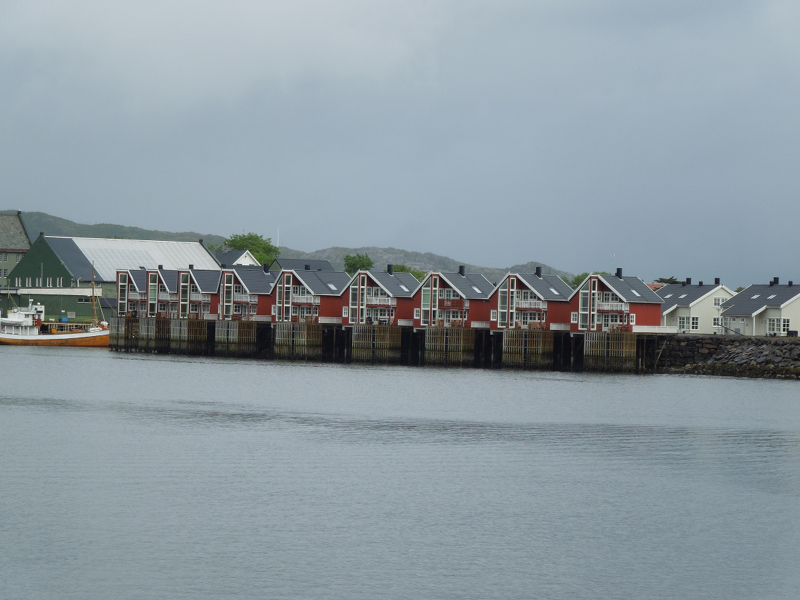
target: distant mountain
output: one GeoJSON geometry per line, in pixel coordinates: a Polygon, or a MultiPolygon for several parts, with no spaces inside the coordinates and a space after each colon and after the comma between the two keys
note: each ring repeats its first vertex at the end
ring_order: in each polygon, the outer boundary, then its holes
{"type": "MultiPolygon", "coordinates": [[[[356,248],[333,247],[311,252],[305,252],[281,246],[281,256],[285,258],[312,259],[327,260],[337,269],[342,271],[346,254],[367,253],[373,261],[376,269],[385,269],[387,264],[400,264],[426,271],[435,270],[447,272],[456,272],[459,266],[464,264],[468,272],[481,273],[494,283],[499,282],[507,272],[533,273],[536,266],[541,266],[544,274],[555,274],[565,279],[572,278],[573,274],[534,261],[505,268],[482,267],[465,263],[440,255],[410,251],[392,248],[364,247],[356,248]]],[[[121,238],[178,241],[196,241],[202,238],[206,245],[222,245],[225,239],[223,236],[193,232],[167,232],[113,224],[82,224],[40,212],[23,212],[21,216],[24,224],[33,242],[41,231],[48,235],[83,237],[121,238]]]]}
{"type": "Polygon", "coordinates": [[[575,277],[571,273],[559,270],[544,264],[535,262],[530,262],[505,268],[483,267],[460,262],[451,258],[430,253],[423,253],[392,248],[366,247],[355,248],[333,247],[311,252],[304,252],[287,248],[281,246],[281,256],[285,258],[312,259],[320,259],[327,260],[338,270],[343,269],[345,254],[367,253],[377,269],[385,269],[387,264],[402,264],[425,271],[431,271],[456,272],[460,265],[464,265],[469,273],[481,273],[493,283],[498,283],[507,272],[531,273],[535,271],[536,266],[541,266],[543,274],[552,274],[560,276],[565,279],[575,277]]]}
{"type": "Polygon", "coordinates": [[[176,241],[197,241],[202,238],[205,244],[221,245],[225,240],[223,236],[193,232],[171,232],[159,231],[106,223],[93,225],[81,224],[40,212],[22,212],[21,217],[31,240],[34,241],[40,232],[54,236],[119,238],[176,241]]]}

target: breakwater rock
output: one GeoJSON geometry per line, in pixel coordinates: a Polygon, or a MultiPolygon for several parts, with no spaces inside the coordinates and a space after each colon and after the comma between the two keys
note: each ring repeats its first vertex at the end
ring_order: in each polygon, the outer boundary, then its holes
{"type": "Polygon", "coordinates": [[[706,335],[678,335],[670,339],[662,351],[658,366],[660,371],[735,376],[795,379],[800,379],[800,338],[722,336],[706,335]]]}

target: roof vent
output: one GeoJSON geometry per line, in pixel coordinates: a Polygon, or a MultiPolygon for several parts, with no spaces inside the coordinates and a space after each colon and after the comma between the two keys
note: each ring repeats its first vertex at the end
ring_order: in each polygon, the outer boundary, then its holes
{"type": "Polygon", "coordinates": [[[793,285],[793,281],[788,281],[788,287],[792,287],[793,285]]]}
{"type": "Polygon", "coordinates": [[[542,277],[542,270],[541,266],[537,266],[535,269],[535,275],[540,278],[542,277]]]}
{"type": "Polygon", "coordinates": [[[691,278],[687,277],[685,280],[685,285],[691,285],[691,278]]]}
{"type": "Polygon", "coordinates": [[[616,271],[616,276],[618,279],[622,279],[622,268],[617,268],[616,271]]]}
{"type": "Polygon", "coordinates": [[[159,270],[163,270],[163,265],[161,264],[158,265],[158,270],[161,271],[159,270]]]}
{"type": "Polygon", "coordinates": [[[714,281],[715,285],[720,285],[721,280],[717,276],[714,281]]]}
{"type": "Polygon", "coordinates": [[[465,276],[465,267],[464,265],[460,265],[458,271],[459,275],[464,276],[465,276]]]}
{"type": "Polygon", "coordinates": [[[194,269],[194,265],[190,263],[188,267],[190,271],[194,269]]]}
{"type": "Polygon", "coordinates": [[[699,281],[698,286],[701,287],[703,286],[703,281],[699,281]]]}
{"type": "Polygon", "coordinates": [[[388,264],[387,267],[387,273],[391,275],[393,274],[393,264],[388,264]]]}
{"type": "Polygon", "coordinates": [[[309,264],[305,264],[304,266],[304,270],[307,271],[311,270],[311,269],[309,264]]]}

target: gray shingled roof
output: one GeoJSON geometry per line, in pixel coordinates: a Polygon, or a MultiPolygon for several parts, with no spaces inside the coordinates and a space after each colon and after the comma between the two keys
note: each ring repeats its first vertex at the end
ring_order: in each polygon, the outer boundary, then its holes
{"type": "Polygon", "coordinates": [[[178,284],[178,270],[171,270],[161,269],[160,273],[164,283],[168,291],[172,293],[176,293],[178,284]]]}
{"type": "Polygon", "coordinates": [[[251,294],[270,294],[277,278],[277,273],[271,272],[264,272],[263,268],[259,266],[237,266],[232,268],[251,294]]]}
{"type": "Polygon", "coordinates": [[[221,275],[221,270],[215,270],[194,269],[190,272],[194,281],[201,293],[214,293],[218,291],[221,275]]]}
{"type": "Polygon", "coordinates": [[[490,296],[494,289],[493,285],[486,277],[481,274],[472,274],[468,273],[462,276],[457,272],[455,273],[440,273],[438,274],[466,299],[486,299],[490,296]]]}
{"type": "MultiPolygon", "coordinates": [[[[610,288],[626,303],[652,303],[663,304],[662,298],[651,289],[639,277],[624,276],[620,279],[614,275],[608,275],[592,274],[602,281],[610,288]]],[[[570,298],[576,294],[580,290],[584,283],[583,281],[572,293],[570,298]]]]}
{"type": "Polygon", "coordinates": [[[139,269],[128,271],[138,291],[145,291],[146,287],[146,271],[139,269]]]}
{"type": "Polygon", "coordinates": [[[293,270],[295,276],[315,295],[340,295],[348,286],[352,278],[347,273],[332,271],[317,271],[293,270]]]}
{"type": "MultiPolygon", "coordinates": [[[[47,243],[59,258],[64,266],[68,269],[75,279],[83,282],[92,280],[92,264],[80,249],[72,238],[66,237],[45,237],[47,243]]],[[[114,281],[116,277],[116,271],[113,279],[104,279],[95,271],[95,281],[114,281]]],[[[130,268],[130,265],[120,265],[120,268],[130,268]]]]}
{"type": "Polygon", "coordinates": [[[547,301],[553,300],[556,301],[561,300],[568,301],[574,290],[559,277],[555,275],[543,275],[539,277],[535,274],[514,274],[520,279],[530,288],[534,290],[541,298],[547,301]]]}
{"type": "Polygon", "coordinates": [[[800,295],[800,285],[751,285],[722,305],[724,316],[752,316],[763,309],[768,308],[777,308],[800,295]]]}
{"type": "Polygon", "coordinates": [[[662,315],[677,306],[687,307],[697,300],[718,289],[723,289],[722,285],[711,284],[697,285],[686,285],[682,284],[667,284],[655,292],[665,301],[662,307],[662,315]]]}
{"type": "Polygon", "coordinates": [[[304,271],[307,264],[310,271],[335,271],[329,261],[325,260],[296,259],[278,258],[270,265],[269,270],[287,270],[304,271]]]}
{"type": "Polygon", "coordinates": [[[245,254],[246,250],[216,250],[211,252],[219,263],[230,267],[234,266],[236,261],[241,258],[241,256],[245,254]]]}
{"type": "Polygon", "coordinates": [[[6,252],[11,251],[23,252],[28,250],[31,244],[22,222],[18,214],[0,214],[0,251],[6,252]]]}
{"type": "Polygon", "coordinates": [[[410,298],[419,285],[419,281],[410,273],[406,272],[398,272],[391,274],[384,272],[367,271],[368,275],[382,287],[391,297],[401,297],[410,298]],[[401,285],[405,286],[406,290],[400,287],[401,285]]]}

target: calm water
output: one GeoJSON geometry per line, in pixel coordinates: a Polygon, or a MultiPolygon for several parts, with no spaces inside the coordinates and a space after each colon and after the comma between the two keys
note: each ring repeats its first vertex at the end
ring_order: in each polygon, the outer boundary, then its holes
{"type": "Polygon", "coordinates": [[[113,598],[421,598],[644,598],[797,599],[800,593],[800,383],[673,376],[617,376],[298,364],[117,354],[105,351],[0,347],[5,378],[0,387],[0,598],[104,599],[113,598]]]}

